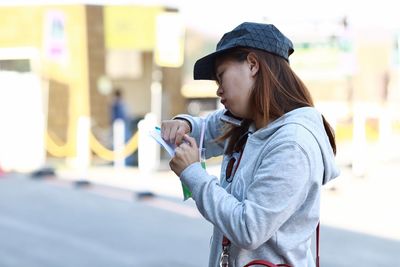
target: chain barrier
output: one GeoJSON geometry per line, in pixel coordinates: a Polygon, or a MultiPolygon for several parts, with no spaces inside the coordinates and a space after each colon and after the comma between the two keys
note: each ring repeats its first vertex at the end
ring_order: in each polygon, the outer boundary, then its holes
{"type": "MultiPolygon", "coordinates": [[[[70,143],[68,142],[61,144],[62,142],[60,138],[55,135],[55,134],[48,130],[45,137],[46,139],[46,149],[51,156],[60,157],[68,157],[73,155],[73,149],[70,143]]],[[[114,161],[115,157],[115,151],[107,148],[99,141],[91,131],[90,133],[90,147],[93,152],[98,156],[103,159],[109,161],[114,161]]],[[[138,137],[139,135],[137,131],[128,141],[123,148],[122,153],[123,157],[126,158],[132,154],[137,150],[138,146],[138,137]]]]}

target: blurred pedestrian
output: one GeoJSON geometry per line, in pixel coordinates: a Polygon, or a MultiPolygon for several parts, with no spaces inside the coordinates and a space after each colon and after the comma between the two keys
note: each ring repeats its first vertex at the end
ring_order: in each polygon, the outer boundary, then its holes
{"type": "Polygon", "coordinates": [[[113,99],[111,107],[111,120],[112,124],[118,119],[122,120],[125,124],[126,126],[127,118],[125,104],[124,104],[122,92],[120,88],[116,88],[113,93],[113,99]]]}
{"type": "MultiPolygon", "coordinates": [[[[132,134],[131,127],[131,120],[127,114],[126,109],[126,105],[123,98],[123,93],[121,89],[122,88],[116,88],[113,93],[113,98],[111,106],[111,129],[115,130],[114,125],[117,120],[119,120],[123,122],[124,128],[124,139],[125,143],[130,139],[132,134]]],[[[125,160],[125,164],[129,165],[133,165],[133,155],[129,155],[125,160]]],[[[115,134],[113,131],[113,135],[115,134]]]]}
{"type": "MultiPolygon", "coordinates": [[[[177,143],[176,153],[170,162],[170,167],[190,190],[199,211],[214,227],[209,263],[213,267],[220,266],[220,258],[231,266],[242,267],[250,261],[261,259],[277,264],[289,264],[296,267],[316,266],[310,249],[311,239],[319,222],[321,185],[338,176],[339,172],[334,163],[336,148],[334,134],[329,124],[314,107],[309,91],[289,65],[289,56],[294,52],[292,42],[273,25],[245,22],[223,36],[217,45],[216,51],[198,60],[194,67],[194,79],[215,80],[218,86],[217,94],[225,108],[214,112],[205,118],[180,115],[171,120],[162,121],[162,138],[177,143]],[[203,169],[199,161],[198,144],[203,121],[206,126],[204,141],[207,158],[223,155],[220,180],[203,169]]],[[[222,266],[229,266],[223,262],[222,266]]]]}

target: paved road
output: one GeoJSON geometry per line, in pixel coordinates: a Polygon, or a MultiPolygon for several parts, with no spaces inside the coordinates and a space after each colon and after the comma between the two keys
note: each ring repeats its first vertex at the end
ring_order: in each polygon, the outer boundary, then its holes
{"type": "Polygon", "coordinates": [[[211,227],[195,213],[190,213],[194,208],[181,205],[169,200],[158,200],[159,203],[133,201],[132,193],[101,188],[85,190],[76,190],[70,185],[48,181],[36,181],[22,177],[9,177],[0,179],[0,267],[86,267],[165,266],[189,267],[206,266],[211,227]],[[168,211],[168,208],[177,209],[174,205],[180,206],[180,213],[168,211]],[[156,208],[157,205],[165,208],[156,208]]]}
{"type": "MultiPolygon", "coordinates": [[[[100,186],[77,188],[70,182],[52,179],[36,180],[20,175],[11,175],[0,178],[0,267],[7,267],[126,267],[142,266],[149,267],[198,267],[207,266],[208,251],[211,228],[209,224],[201,218],[191,201],[185,202],[173,198],[159,197],[139,201],[131,191],[100,186]]],[[[391,267],[400,265],[400,241],[386,239],[329,227],[322,227],[321,234],[321,265],[325,267],[370,266],[391,267]]]]}

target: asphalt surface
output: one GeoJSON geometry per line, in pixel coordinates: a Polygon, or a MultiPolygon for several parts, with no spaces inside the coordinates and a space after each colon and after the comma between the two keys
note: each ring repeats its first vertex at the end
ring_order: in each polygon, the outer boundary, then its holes
{"type": "MultiPolygon", "coordinates": [[[[70,180],[54,179],[35,179],[17,173],[0,177],[0,267],[85,267],[89,266],[104,267],[146,266],[151,267],[169,266],[180,267],[198,267],[207,266],[209,244],[212,226],[199,215],[192,200],[184,202],[179,198],[164,196],[138,198],[138,192],[102,185],[88,185],[84,183],[80,186],[70,180]]],[[[400,240],[396,238],[388,238],[332,226],[323,223],[321,231],[321,266],[328,267],[369,266],[391,267],[400,265],[400,240]]],[[[327,198],[333,198],[341,192],[332,191],[327,198]]]]}
{"type": "Polygon", "coordinates": [[[111,190],[105,187],[87,188],[77,188],[73,185],[55,181],[37,181],[21,176],[5,177],[0,180],[0,267],[83,267],[92,266],[103,267],[148,266],[206,266],[211,228],[195,211],[189,204],[182,205],[175,200],[157,198],[157,200],[137,200],[134,193],[121,190],[111,190]],[[156,207],[163,205],[172,209],[182,206],[181,210],[190,210],[194,214],[187,215],[156,207]]]}

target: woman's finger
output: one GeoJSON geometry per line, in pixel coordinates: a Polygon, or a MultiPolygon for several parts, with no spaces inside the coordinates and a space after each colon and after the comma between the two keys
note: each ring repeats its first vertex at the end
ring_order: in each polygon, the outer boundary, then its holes
{"type": "Polygon", "coordinates": [[[167,140],[170,142],[168,143],[174,144],[175,142],[177,130],[177,127],[176,126],[172,126],[170,131],[169,138],[167,140]]]}
{"type": "Polygon", "coordinates": [[[195,139],[194,138],[189,136],[190,135],[185,134],[183,138],[183,139],[189,143],[191,147],[196,148],[197,148],[197,144],[195,139]]]}
{"type": "Polygon", "coordinates": [[[161,128],[161,131],[162,137],[164,140],[168,140],[170,133],[170,127],[164,126],[164,123],[161,128]]]}
{"type": "Polygon", "coordinates": [[[179,146],[175,148],[175,156],[179,156],[181,154],[182,150],[183,149],[179,146]]]}
{"type": "Polygon", "coordinates": [[[192,147],[191,145],[185,142],[182,142],[179,146],[179,147],[182,151],[186,151],[192,147]]]}
{"type": "Polygon", "coordinates": [[[176,133],[175,145],[177,145],[177,146],[181,144],[184,136],[186,133],[185,128],[181,126],[180,125],[176,133]]]}
{"type": "Polygon", "coordinates": [[[174,159],[171,159],[169,163],[170,168],[173,170],[174,170],[176,165],[174,161],[174,159]]]}

